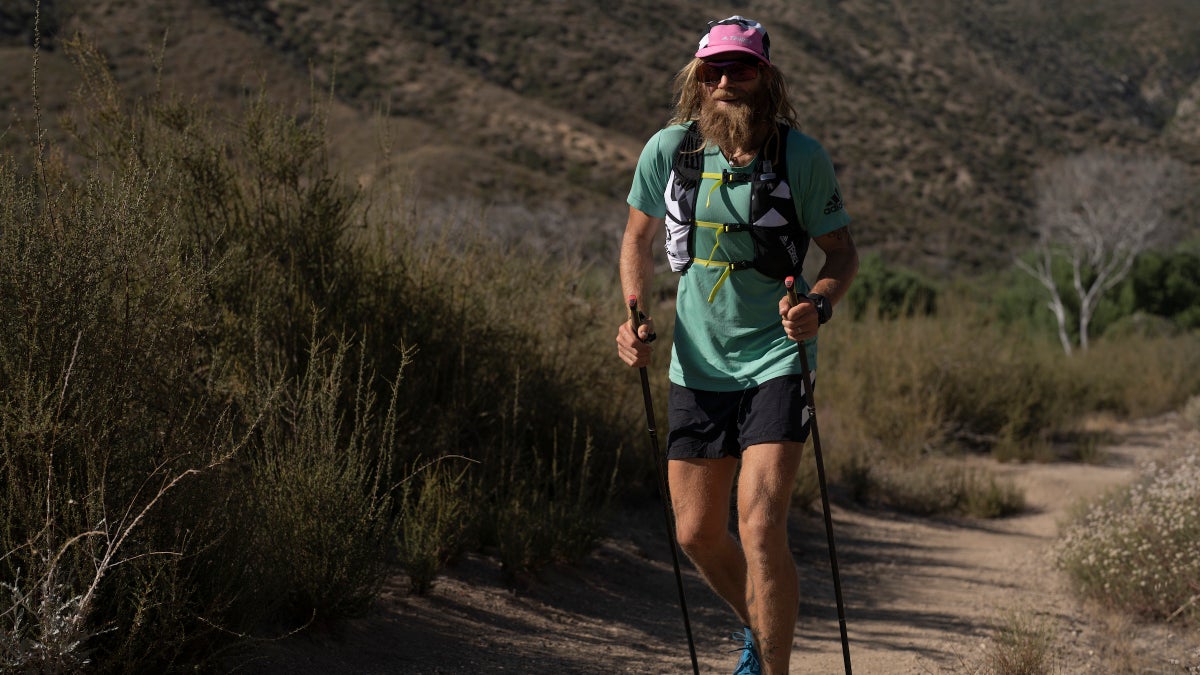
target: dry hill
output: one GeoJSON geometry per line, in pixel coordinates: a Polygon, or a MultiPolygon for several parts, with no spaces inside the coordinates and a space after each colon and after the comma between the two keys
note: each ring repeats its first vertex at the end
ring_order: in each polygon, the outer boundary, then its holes
{"type": "MultiPolygon", "coordinates": [[[[331,129],[334,153],[347,175],[372,185],[383,179],[401,186],[430,224],[483,221],[502,234],[531,236],[549,245],[614,244],[624,219],[623,194],[641,142],[668,118],[670,75],[687,59],[706,20],[736,12],[762,20],[771,32],[775,59],[786,71],[805,129],[822,141],[834,156],[862,246],[931,271],[967,271],[1000,267],[1029,242],[1032,169],[1051,159],[1097,145],[1171,154],[1200,169],[1200,6],[1188,0],[1068,0],[1048,5],[1030,0],[927,0],[916,4],[888,0],[741,0],[723,5],[697,5],[678,0],[659,3],[508,0],[438,3],[403,0],[328,0],[318,3],[278,0],[100,0],[43,2],[42,99],[50,114],[62,110],[75,83],[59,45],[78,30],[97,42],[130,94],[145,94],[158,85],[151,55],[166,47],[161,81],[168,87],[224,109],[263,87],[302,110],[312,91],[335,93],[331,129]]],[[[31,0],[0,0],[0,111],[27,126],[33,15],[31,0]]],[[[0,143],[11,145],[18,136],[6,122],[0,143]]]]}

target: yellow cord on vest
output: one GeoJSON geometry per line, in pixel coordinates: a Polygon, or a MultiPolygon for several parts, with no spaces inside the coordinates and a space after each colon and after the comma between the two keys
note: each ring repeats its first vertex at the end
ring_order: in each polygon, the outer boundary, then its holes
{"type": "Polygon", "coordinates": [[[728,277],[731,269],[731,263],[713,259],[720,244],[720,234],[728,230],[728,226],[722,223],[718,223],[695,220],[696,226],[715,230],[715,242],[708,259],[693,258],[693,263],[698,263],[704,266],[726,266],[725,270],[710,293],[708,301],[711,305],[715,297],[716,292],[723,284],[728,277]]]}
{"type": "Polygon", "coordinates": [[[725,269],[711,291],[708,297],[708,303],[713,303],[716,293],[728,278],[733,268],[733,263],[725,261],[709,260],[694,258],[692,263],[697,263],[707,267],[712,266],[723,266],[725,269]]]}
{"type": "Polygon", "coordinates": [[[714,191],[724,184],[725,174],[719,173],[701,173],[701,179],[707,178],[715,181],[713,185],[708,191],[706,199],[706,208],[709,208],[711,203],[711,196],[714,191]]]}
{"type": "MultiPolygon", "coordinates": [[[[693,258],[693,262],[706,266],[724,266],[725,269],[708,296],[708,303],[713,303],[717,292],[728,278],[733,268],[733,263],[726,261],[720,261],[712,259],[720,245],[720,233],[728,231],[728,226],[722,223],[717,223],[695,220],[696,227],[703,227],[716,230],[713,247],[709,255],[709,259],[693,258]]],[[[725,183],[726,173],[702,173],[701,178],[715,181],[706,196],[706,210],[711,204],[711,194],[725,183]]]]}

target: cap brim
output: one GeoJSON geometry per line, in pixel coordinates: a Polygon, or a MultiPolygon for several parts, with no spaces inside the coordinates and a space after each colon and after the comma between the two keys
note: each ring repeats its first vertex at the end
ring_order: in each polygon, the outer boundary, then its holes
{"type": "Polygon", "coordinates": [[[705,47],[699,50],[695,53],[695,57],[704,59],[726,54],[748,54],[755,57],[765,64],[770,65],[770,61],[757,52],[749,48],[733,46],[723,45],[718,47],[705,47]]]}

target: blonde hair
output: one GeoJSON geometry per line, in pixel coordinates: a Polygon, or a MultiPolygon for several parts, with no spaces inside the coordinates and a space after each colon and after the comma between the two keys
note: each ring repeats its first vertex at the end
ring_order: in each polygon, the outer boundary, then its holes
{"type": "MultiPolygon", "coordinates": [[[[675,95],[675,104],[674,115],[668,124],[682,124],[698,119],[702,105],[708,94],[706,87],[699,79],[698,70],[703,61],[695,57],[677,73],[674,79],[673,88],[675,95]]],[[[782,122],[793,128],[799,128],[796,111],[788,97],[786,83],[782,74],[774,65],[763,64],[760,77],[765,77],[771,116],[775,122],[782,122]]]]}

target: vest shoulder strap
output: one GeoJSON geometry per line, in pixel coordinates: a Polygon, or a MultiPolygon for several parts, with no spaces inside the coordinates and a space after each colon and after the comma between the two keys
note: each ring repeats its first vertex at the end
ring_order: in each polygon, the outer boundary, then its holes
{"type": "Polygon", "coordinates": [[[673,168],[678,177],[689,183],[699,183],[704,165],[704,141],[695,120],[688,124],[687,130],[676,151],[673,163],[673,168]]]}

